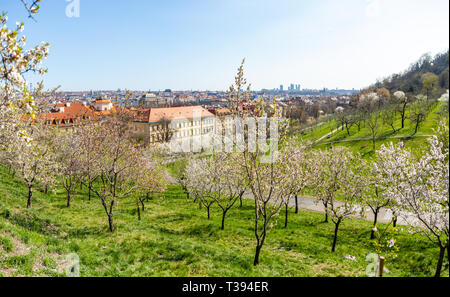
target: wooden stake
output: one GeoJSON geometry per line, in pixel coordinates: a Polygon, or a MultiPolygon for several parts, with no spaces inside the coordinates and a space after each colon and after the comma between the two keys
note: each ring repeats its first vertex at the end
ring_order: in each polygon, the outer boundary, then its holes
{"type": "Polygon", "coordinates": [[[379,277],[383,277],[384,266],[385,262],[385,257],[381,256],[379,258],[378,276],[379,277]]]}

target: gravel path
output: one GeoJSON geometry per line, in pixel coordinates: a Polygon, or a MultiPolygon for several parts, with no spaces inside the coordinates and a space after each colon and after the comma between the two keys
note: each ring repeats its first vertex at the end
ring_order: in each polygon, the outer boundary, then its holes
{"type": "MultiPolygon", "coordinates": [[[[299,209],[321,213],[325,213],[324,205],[316,199],[312,197],[302,196],[303,197],[298,197],[298,201],[299,209]]],[[[383,223],[389,223],[392,218],[392,212],[388,209],[382,209],[378,216],[378,222],[383,223]]],[[[364,217],[362,217],[358,214],[351,216],[353,218],[362,219],[370,221],[373,221],[374,216],[371,210],[367,209],[365,213],[364,217]]],[[[399,217],[397,222],[399,224],[406,225],[407,223],[403,218],[399,217]]],[[[289,207],[295,207],[295,200],[293,197],[289,202],[289,207]]],[[[253,195],[250,193],[246,193],[245,198],[249,199],[253,199],[253,195]]],[[[343,202],[336,201],[337,205],[341,205],[343,202]]]]}

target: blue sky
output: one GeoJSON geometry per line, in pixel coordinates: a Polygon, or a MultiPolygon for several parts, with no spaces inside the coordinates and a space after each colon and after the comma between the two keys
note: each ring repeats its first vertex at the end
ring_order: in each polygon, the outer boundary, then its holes
{"type": "Polygon", "coordinates": [[[29,19],[19,0],[0,0],[0,11],[8,11],[10,26],[24,19],[28,47],[47,40],[51,44],[50,55],[45,64],[50,71],[44,77],[45,85],[49,88],[61,85],[63,90],[115,89],[154,90],[170,88],[176,90],[225,90],[233,81],[236,70],[242,58],[246,57],[246,75],[254,89],[278,88],[280,84],[299,83],[304,88],[360,88],[390,74],[404,70],[424,53],[434,54],[449,49],[449,0],[443,0],[279,0],[129,0],[125,1],[107,0],[80,0],[80,18],[66,17],[67,0],[43,0],[40,13],[36,17],[37,22],[29,19]]]}

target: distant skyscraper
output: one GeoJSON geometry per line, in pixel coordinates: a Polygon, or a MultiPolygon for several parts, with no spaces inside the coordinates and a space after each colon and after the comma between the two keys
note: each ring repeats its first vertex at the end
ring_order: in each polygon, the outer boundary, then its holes
{"type": "Polygon", "coordinates": [[[284,86],[282,85],[280,85],[280,91],[283,91],[284,90],[284,86]]]}

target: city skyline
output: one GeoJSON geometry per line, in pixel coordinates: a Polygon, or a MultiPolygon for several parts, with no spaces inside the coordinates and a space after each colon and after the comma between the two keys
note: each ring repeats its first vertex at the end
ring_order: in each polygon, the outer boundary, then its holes
{"type": "MultiPolygon", "coordinates": [[[[51,88],[61,85],[63,91],[128,89],[135,90],[210,90],[223,91],[233,82],[234,74],[242,59],[246,58],[246,75],[254,90],[275,89],[282,84],[286,89],[292,81],[307,89],[360,89],[373,83],[378,79],[403,71],[424,53],[435,54],[448,49],[448,2],[439,0],[427,1],[397,1],[393,3],[383,0],[361,1],[349,0],[337,3],[332,1],[311,2],[301,1],[221,1],[212,3],[205,1],[160,3],[156,1],[129,1],[112,5],[107,1],[80,1],[80,16],[69,18],[65,11],[70,2],[54,0],[43,2],[35,21],[28,18],[22,7],[13,0],[2,4],[2,9],[8,12],[10,27],[17,21],[25,21],[24,35],[28,37],[27,48],[46,40],[51,43],[50,55],[45,65],[50,71],[44,77],[45,87],[51,88]],[[435,24],[432,32],[426,28],[430,23],[435,24]],[[422,42],[410,42],[419,38],[422,42]]],[[[29,80],[36,81],[34,77],[28,76],[29,80]]]]}

